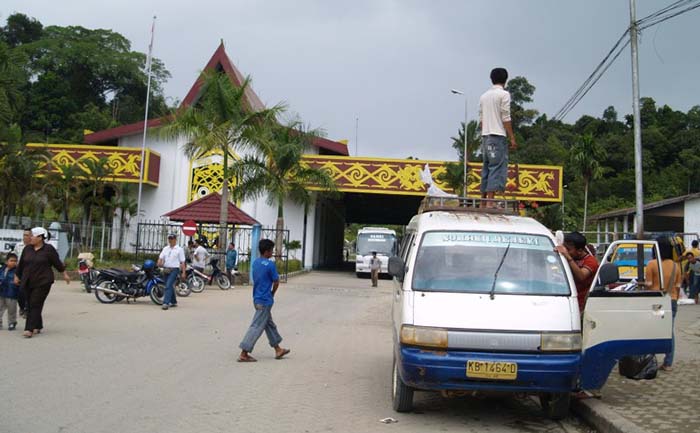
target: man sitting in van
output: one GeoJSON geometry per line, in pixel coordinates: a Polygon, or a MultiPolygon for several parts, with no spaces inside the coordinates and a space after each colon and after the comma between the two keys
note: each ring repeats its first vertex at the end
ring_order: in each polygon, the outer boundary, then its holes
{"type": "Polygon", "coordinates": [[[572,232],[565,235],[563,245],[556,246],[556,251],[562,254],[567,261],[571,270],[576,285],[578,302],[580,311],[583,312],[587,296],[599,265],[597,259],[587,250],[587,241],[584,235],[578,232],[572,232]]]}

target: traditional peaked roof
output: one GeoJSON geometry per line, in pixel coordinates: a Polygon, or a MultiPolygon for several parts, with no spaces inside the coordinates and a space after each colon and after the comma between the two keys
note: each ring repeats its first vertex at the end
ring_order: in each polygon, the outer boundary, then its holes
{"type": "MultiPolygon", "coordinates": [[[[202,71],[221,70],[226,74],[234,85],[240,86],[245,78],[232,62],[226,54],[223,42],[222,41],[202,71]]],[[[84,135],[84,141],[88,144],[97,144],[117,139],[121,137],[143,132],[144,121],[134,123],[120,126],[84,135]]],[[[348,150],[346,144],[322,138],[316,138],[313,143],[318,147],[342,155],[348,155],[348,150]]],[[[200,75],[190,89],[179,107],[184,108],[195,104],[201,96],[201,88],[204,78],[200,75]]],[[[246,90],[245,95],[247,104],[255,110],[266,108],[250,85],[246,90]]],[[[148,119],[148,128],[161,126],[163,118],[148,119]]]]}
{"type": "MultiPolygon", "coordinates": [[[[173,221],[182,221],[193,220],[199,223],[219,223],[221,200],[221,195],[215,192],[207,195],[201,198],[169,212],[163,215],[173,221]]],[[[228,224],[249,225],[260,224],[258,222],[233,204],[228,202],[228,224]]]]}
{"type": "MultiPolygon", "coordinates": [[[[643,210],[646,211],[656,209],[662,207],[679,204],[692,199],[700,198],[700,193],[694,193],[686,195],[674,197],[646,204],[643,206],[643,210]]],[[[590,217],[591,221],[605,220],[605,219],[632,215],[636,214],[636,208],[624,208],[626,209],[621,209],[598,214],[590,217]]]]}

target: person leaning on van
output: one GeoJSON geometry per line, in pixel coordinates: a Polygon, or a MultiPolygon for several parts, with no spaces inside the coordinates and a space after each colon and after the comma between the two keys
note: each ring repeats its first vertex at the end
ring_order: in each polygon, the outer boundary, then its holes
{"type": "Polygon", "coordinates": [[[592,283],[599,266],[597,259],[589,253],[585,236],[578,232],[572,232],[565,235],[563,245],[556,246],[556,250],[564,256],[568,263],[575,281],[580,312],[583,312],[588,292],[592,283]]]}
{"type": "MultiPolygon", "coordinates": [[[[664,290],[671,295],[672,311],[672,319],[674,326],[678,307],[678,301],[682,277],[682,270],[680,265],[673,260],[673,248],[667,237],[660,237],[656,239],[658,246],[664,278],[664,290]]],[[[661,290],[658,261],[658,259],[654,258],[648,262],[645,272],[645,284],[649,290],[661,290]]],[[[666,353],[661,370],[671,371],[674,356],[675,344],[675,331],[672,334],[672,344],[670,352],[666,353]]]]}

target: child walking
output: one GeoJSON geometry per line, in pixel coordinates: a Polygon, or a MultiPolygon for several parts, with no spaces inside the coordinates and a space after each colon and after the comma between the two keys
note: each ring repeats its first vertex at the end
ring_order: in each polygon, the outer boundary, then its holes
{"type": "Polygon", "coordinates": [[[6,309],[8,318],[8,330],[15,330],[17,323],[17,301],[19,289],[14,282],[15,272],[18,260],[14,253],[8,253],[6,259],[6,264],[0,268],[0,329],[2,326],[2,319],[6,309]]]}

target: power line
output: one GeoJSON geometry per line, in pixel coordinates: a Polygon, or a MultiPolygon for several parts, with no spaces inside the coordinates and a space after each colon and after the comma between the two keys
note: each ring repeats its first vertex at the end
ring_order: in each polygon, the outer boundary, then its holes
{"type": "MultiPolygon", "coordinates": [[[[629,37],[630,29],[628,28],[620,37],[603,59],[589,76],[583,83],[557,112],[552,119],[556,120],[562,120],[582,99],[593,87],[615,61],[630,42],[629,37]]],[[[700,7],[700,0],[679,0],[635,22],[639,31],[661,23],[667,20],[700,7]]]]}

